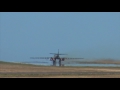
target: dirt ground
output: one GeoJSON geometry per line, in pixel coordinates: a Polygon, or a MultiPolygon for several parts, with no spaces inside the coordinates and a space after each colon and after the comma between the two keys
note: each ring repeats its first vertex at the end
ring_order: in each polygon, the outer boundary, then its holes
{"type": "Polygon", "coordinates": [[[74,67],[66,66],[62,67],[48,66],[31,65],[23,64],[7,63],[1,63],[0,61],[0,78],[10,78],[8,77],[13,78],[32,78],[30,77],[35,78],[120,78],[120,67],[74,67]]]}

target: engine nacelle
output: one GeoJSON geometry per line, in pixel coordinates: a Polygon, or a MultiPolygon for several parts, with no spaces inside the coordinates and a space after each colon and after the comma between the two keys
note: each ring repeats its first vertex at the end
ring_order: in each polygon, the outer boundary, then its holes
{"type": "Polygon", "coordinates": [[[55,60],[55,58],[51,57],[50,60],[51,61],[55,60]]]}
{"type": "Polygon", "coordinates": [[[54,59],[51,57],[50,60],[51,61],[54,59]]]}
{"type": "Polygon", "coordinates": [[[65,59],[66,58],[61,58],[61,61],[64,61],[65,59]]]}

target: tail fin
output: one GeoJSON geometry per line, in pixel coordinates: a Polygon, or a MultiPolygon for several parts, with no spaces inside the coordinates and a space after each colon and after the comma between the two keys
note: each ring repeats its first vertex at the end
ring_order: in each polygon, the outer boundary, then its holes
{"type": "Polygon", "coordinates": [[[68,55],[66,54],[59,54],[59,50],[58,48],[58,53],[51,53],[49,54],[60,55],[68,55]]]}

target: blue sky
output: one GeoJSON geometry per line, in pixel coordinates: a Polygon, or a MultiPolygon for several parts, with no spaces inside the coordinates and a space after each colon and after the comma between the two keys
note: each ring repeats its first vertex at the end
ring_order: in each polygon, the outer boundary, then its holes
{"type": "Polygon", "coordinates": [[[29,61],[30,57],[37,56],[53,56],[48,53],[53,52],[55,52],[59,49],[61,53],[67,53],[69,58],[70,57],[82,57],[86,59],[111,59],[120,60],[120,12],[0,12],[0,60],[9,61],[29,61]]]}

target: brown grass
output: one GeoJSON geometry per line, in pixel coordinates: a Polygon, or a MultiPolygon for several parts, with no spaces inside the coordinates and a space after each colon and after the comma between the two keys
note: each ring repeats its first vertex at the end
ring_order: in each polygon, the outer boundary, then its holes
{"type": "Polygon", "coordinates": [[[24,78],[28,77],[39,78],[37,77],[44,78],[120,78],[120,67],[59,67],[47,66],[31,65],[21,64],[5,63],[0,63],[0,76],[1,78],[8,77],[15,77],[19,78],[24,77],[24,78]]]}

